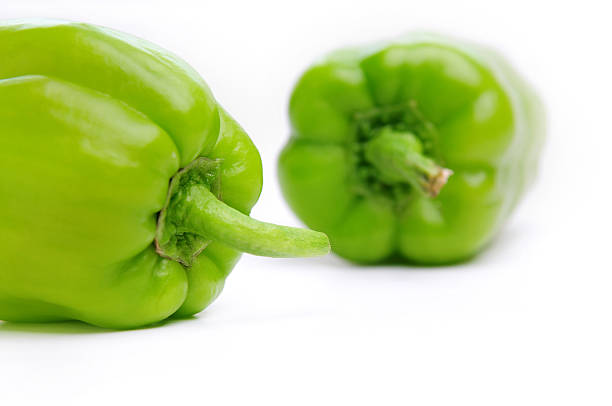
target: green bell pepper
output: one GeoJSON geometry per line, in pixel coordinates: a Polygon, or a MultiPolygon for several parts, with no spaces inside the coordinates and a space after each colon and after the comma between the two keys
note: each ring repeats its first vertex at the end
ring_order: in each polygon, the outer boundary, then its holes
{"type": "Polygon", "coordinates": [[[543,109],[534,92],[503,58],[482,47],[432,35],[417,34],[398,41],[370,47],[345,49],[333,53],[307,70],[295,86],[290,102],[291,139],[279,157],[279,180],[288,203],[307,226],[329,234],[333,250],[339,255],[355,262],[371,263],[387,260],[427,264],[448,263],[468,259],[488,243],[506,220],[534,176],[544,133],[543,109]]]}
{"type": "Polygon", "coordinates": [[[115,31],[85,24],[50,21],[0,22],[0,154],[0,320],[33,322],[75,319],[103,327],[130,328],[157,322],[171,316],[190,316],[202,310],[219,295],[225,280],[242,252],[275,257],[322,255],[330,249],[326,235],[317,232],[262,223],[247,217],[262,188],[262,171],[259,153],[243,129],[221,108],[200,76],[181,59],[147,42],[115,31]]]}

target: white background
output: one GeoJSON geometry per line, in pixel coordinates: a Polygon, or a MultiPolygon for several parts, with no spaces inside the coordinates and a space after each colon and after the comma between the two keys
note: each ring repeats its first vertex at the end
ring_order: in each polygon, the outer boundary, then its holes
{"type": "Polygon", "coordinates": [[[610,405],[612,401],[612,303],[610,155],[612,148],[612,30],[606,1],[555,2],[470,0],[266,1],[46,1],[0,1],[0,18],[55,17],[98,23],[144,37],[182,56],[202,74],[219,100],[246,129],[260,149],[264,164],[265,187],[253,215],[263,220],[300,225],[279,194],[275,170],[277,154],[288,136],[287,99],[295,79],[315,58],[336,47],[392,37],[416,29],[438,31],[487,43],[502,50],[541,92],[549,111],[549,135],[537,183],[492,247],[470,263],[452,267],[355,267],[333,256],[311,260],[282,260],[244,256],[232,274],[221,297],[196,319],[169,323],[160,327],[126,332],[108,332],[76,323],[40,326],[0,324],[0,405],[84,404],[339,405],[610,405]]]}

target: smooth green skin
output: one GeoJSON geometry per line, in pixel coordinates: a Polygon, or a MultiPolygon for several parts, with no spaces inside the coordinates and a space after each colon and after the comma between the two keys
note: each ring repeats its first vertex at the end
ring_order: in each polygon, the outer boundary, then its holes
{"type": "Polygon", "coordinates": [[[311,228],[327,233],[337,254],[350,260],[363,263],[373,263],[394,258],[413,263],[440,264],[461,261],[474,255],[491,240],[507,218],[534,176],[538,157],[544,135],[543,112],[538,98],[503,58],[482,47],[432,35],[417,34],[399,41],[366,48],[344,49],[329,55],[306,71],[295,86],[290,103],[291,139],[279,157],[279,179],[285,197],[299,218],[311,228]],[[356,115],[367,111],[414,103],[436,135],[433,160],[454,172],[437,197],[433,198],[413,190],[401,199],[390,198],[372,189],[367,190],[355,179],[359,169],[353,156],[357,135],[356,115]]]}
{"type": "Polygon", "coordinates": [[[181,60],[149,43],[112,30],[84,24],[49,21],[0,23],[0,99],[0,320],[37,322],[76,319],[103,327],[130,328],[157,322],[173,315],[182,317],[192,315],[207,307],[221,292],[225,279],[239,258],[240,251],[214,239],[188,268],[160,256],[155,250],[156,221],[165,202],[170,180],[179,169],[201,156],[220,161],[221,204],[249,225],[256,221],[245,217],[258,199],[262,185],[262,168],[259,153],[242,128],[219,106],[201,77],[181,60]]]}

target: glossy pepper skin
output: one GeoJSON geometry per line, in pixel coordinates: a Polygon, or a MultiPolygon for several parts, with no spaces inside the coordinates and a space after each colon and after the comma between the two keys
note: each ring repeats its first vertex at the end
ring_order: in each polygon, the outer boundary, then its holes
{"type": "Polygon", "coordinates": [[[0,23],[0,155],[0,320],[37,322],[76,319],[103,327],[130,328],[150,324],[172,316],[189,316],[202,310],[218,296],[226,278],[243,251],[272,256],[305,256],[325,253],[327,243],[324,234],[261,223],[247,217],[262,188],[262,169],[258,151],[241,127],[218,105],[206,84],[195,71],[177,57],[145,41],[108,29],[85,24],[51,21],[26,21],[0,23]]]}
{"type": "Polygon", "coordinates": [[[534,175],[544,134],[542,106],[533,91],[502,57],[482,47],[434,35],[416,34],[398,41],[369,47],[345,49],[332,53],[308,69],[297,82],[290,101],[291,138],[279,157],[279,180],[288,203],[307,226],[329,234],[333,251],[351,261],[373,263],[386,260],[427,264],[451,263],[469,258],[483,248],[495,235],[516,205],[534,175]]]}

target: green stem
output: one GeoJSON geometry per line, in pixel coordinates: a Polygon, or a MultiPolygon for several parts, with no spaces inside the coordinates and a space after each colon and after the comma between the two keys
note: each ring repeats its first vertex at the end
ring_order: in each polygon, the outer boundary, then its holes
{"type": "Polygon", "coordinates": [[[214,171],[209,160],[202,158],[172,178],[167,204],[159,215],[156,243],[158,253],[163,256],[189,266],[207,245],[213,241],[221,242],[240,251],[260,256],[277,257],[306,257],[324,255],[330,252],[329,240],[325,234],[310,230],[277,225],[256,220],[223,203],[211,190],[210,180],[214,171]]]}
{"type": "Polygon", "coordinates": [[[241,251],[260,256],[275,257],[303,257],[323,255],[329,252],[329,242],[325,234],[310,230],[277,225],[256,220],[239,212],[217,199],[205,186],[195,185],[187,193],[187,198],[183,207],[188,214],[183,225],[186,229],[216,241],[220,241],[241,251]]]}
{"type": "Polygon", "coordinates": [[[449,169],[439,166],[435,161],[424,155],[422,144],[416,136],[409,132],[397,131],[387,127],[364,145],[365,159],[376,168],[382,181],[389,184],[402,183],[408,183],[426,195],[432,197],[437,196],[453,172],[449,169]]]}

